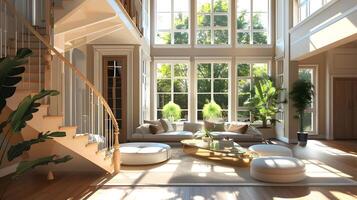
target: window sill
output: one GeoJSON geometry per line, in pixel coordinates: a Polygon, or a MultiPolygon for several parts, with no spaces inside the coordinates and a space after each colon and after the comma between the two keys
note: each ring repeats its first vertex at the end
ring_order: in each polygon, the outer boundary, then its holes
{"type": "Polygon", "coordinates": [[[197,48],[232,48],[232,45],[228,44],[230,45],[207,45],[195,44],[194,47],[197,48]]]}
{"type": "Polygon", "coordinates": [[[191,48],[191,45],[187,44],[189,45],[161,45],[156,44],[152,45],[152,48],[191,48]]]}
{"type": "Polygon", "coordinates": [[[241,44],[237,44],[236,47],[237,48],[263,48],[267,49],[269,48],[273,48],[273,45],[271,44],[265,44],[267,45],[263,44],[265,45],[250,44],[245,45],[241,44]]]}

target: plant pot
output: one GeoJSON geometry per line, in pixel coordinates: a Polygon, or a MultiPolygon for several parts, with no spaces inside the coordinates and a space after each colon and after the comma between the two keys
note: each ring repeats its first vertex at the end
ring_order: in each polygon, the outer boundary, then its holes
{"type": "Polygon", "coordinates": [[[270,139],[274,139],[276,138],[276,134],[275,127],[268,127],[266,128],[258,127],[258,129],[262,134],[263,138],[267,140],[270,139]]]}
{"type": "Polygon", "coordinates": [[[305,132],[297,132],[298,142],[300,146],[306,146],[308,138],[308,134],[305,132]]]}
{"type": "Polygon", "coordinates": [[[212,140],[212,138],[211,137],[203,136],[202,139],[204,142],[210,143],[212,140]]]}

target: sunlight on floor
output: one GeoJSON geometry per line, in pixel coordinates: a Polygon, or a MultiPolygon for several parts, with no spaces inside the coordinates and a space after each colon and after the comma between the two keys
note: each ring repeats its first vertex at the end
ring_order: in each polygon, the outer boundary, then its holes
{"type": "Polygon", "coordinates": [[[309,140],[309,145],[312,144],[314,149],[319,151],[324,152],[330,155],[337,156],[349,156],[356,157],[357,159],[357,154],[354,152],[347,152],[331,147],[326,145],[319,141],[315,140],[311,140],[310,142],[309,140]]]}
{"type": "Polygon", "coordinates": [[[332,167],[327,165],[320,161],[316,160],[302,160],[305,164],[306,170],[306,174],[308,177],[312,177],[331,178],[335,178],[340,177],[351,178],[353,177],[340,171],[332,167]]]}

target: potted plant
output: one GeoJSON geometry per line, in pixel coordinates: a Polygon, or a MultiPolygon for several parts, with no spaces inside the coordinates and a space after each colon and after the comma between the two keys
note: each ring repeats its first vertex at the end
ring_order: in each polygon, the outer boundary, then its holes
{"type": "Polygon", "coordinates": [[[205,120],[209,120],[216,121],[222,118],[222,109],[216,102],[212,100],[212,101],[208,103],[203,106],[203,110],[202,111],[203,117],[205,120]]]}
{"type": "Polygon", "coordinates": [[[306,145],[308,137],[308,133],[304,131],[304,115],[305,111],[311,104],[313,100],[314,92],[314,88],[313,84],[309,81],[302,79],[298,79],[300,80],[295,81],[293,85],[292,89],[290,93],[290,97],[294,103],[293,104],[296,110],[296,116],[299,120],[299,129],[297,133],[298,141],[300,145],[306,145]]]}
{"type": "Polygon", "coordinates": [[[171,101],[165,105],[164,106],[162,111],[163,115],[163,117],[167,119],[171,122],[173,122],[177,121],[181,119],[181,109],[179,105],[174,103],[174,102],[171,101]]]}
{"type": "Polygon", "coordinates": [[[263,126],[258,127],[263,133],[266,138],[275,138],[275,131],[273,127],[278,120],[275,117],[279,110],[279,104],[285,102],[280,101],[280,94],[282,90],[275,87],[273,82],[269,76],[264,76],[262,77],[256,77],[253,82],[252,97],[247,100],[243,105],[247,106],[252,115],[252,122],[257,121],[261,121],[263,126]]]}

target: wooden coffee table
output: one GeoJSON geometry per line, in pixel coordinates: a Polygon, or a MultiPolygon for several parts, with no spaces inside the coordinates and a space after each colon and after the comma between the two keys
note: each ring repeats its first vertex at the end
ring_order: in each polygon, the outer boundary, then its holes
{"type": "Polygon", "coordinates": [[[181,143],[183,146],[183,151],[186,153],[193,155],[207,158],[211,160],[222,161],[220,162],[239,163],[250,163],[250,162],[253,158],[257,157],[257,154],[251,151],[246,148],[241,147],[238,143],[234,143],[233,147],[227,148],[218,148],[217,146],[211,145],[207,142],[204,141],[200,139],[185,139],[187,140],[182,140],[181,143]]]}

